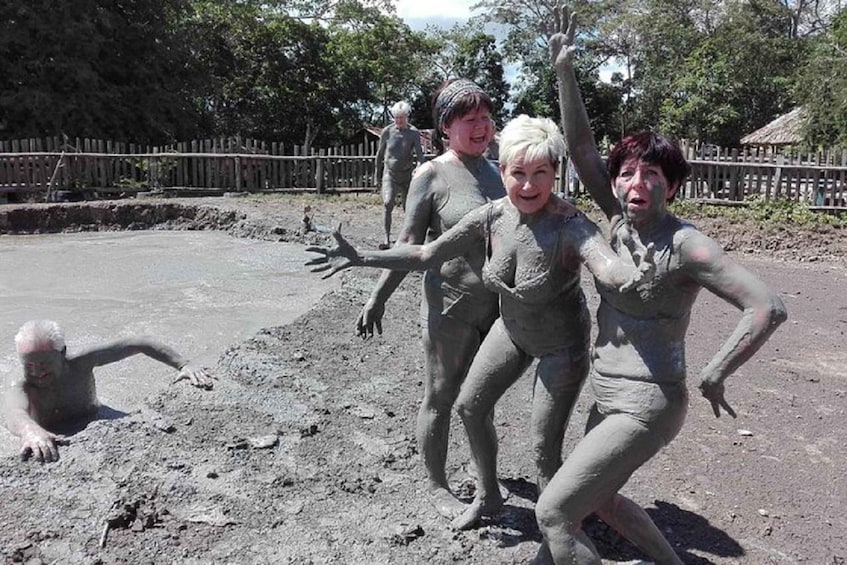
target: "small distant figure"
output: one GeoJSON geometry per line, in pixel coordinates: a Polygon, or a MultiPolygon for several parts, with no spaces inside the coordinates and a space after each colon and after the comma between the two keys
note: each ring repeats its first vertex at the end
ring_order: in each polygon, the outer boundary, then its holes
{"type": "Polygon", "coordinates": [[[302,233],[304,234],[310,232],[315,231],[310,214],[311,210],[311,206],[305,204],[304,208],[302,222],[302,233]]]}
{"type": "Polygon", "coordinates": [[[180,355],[169,347],[148,338],[126,338],[90,348],[76,355],[68,356],[63,332],[56,322],[48,320],[27,321],[19,330],[15,338],[16,349],[23,366],[23,378],[13,381],[6,396],[3,408],[5,423],[10,432],[20,438],[20,451],[22,459],[32,457],[40,462],[58,461],[58,444],[67,443],[64,438],[54,433],[57,429],[95,416],[101,406],[97,398],[93,369],[141,353],[180,371],[174,382],[187,379],[192,385],[211,390],[213,377],[204,370],[193,367],[180,355]]]}
{"type": "Polygon", "coordinates": [[[390,110],[395,122],[384,128],[381,133],[376,159],[376,178],[381,180],[381,192],[383,196],[385,240],[378,248],[385,249],[390,247],[391,218],[396,199],[399,195],[401,207],[405,212],[405,204],[416,160],[418,164],[422,164],[424,160],[419,131],[409,123],[408,119],[411,112],[411,105],[403,100],[393,105],[390,110]]]}

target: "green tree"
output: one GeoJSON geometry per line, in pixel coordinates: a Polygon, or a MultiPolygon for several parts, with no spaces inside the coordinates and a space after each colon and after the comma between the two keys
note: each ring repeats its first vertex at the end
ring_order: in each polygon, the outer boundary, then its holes
{"type": "Polygon", "coordinates": [[[798,65],[804,61],[803,42],[790,37],[792,22],[791,13],[777,0],[755,0],[731,6],[721,20],[685,60],[675,75],[660,110],[660,126],[662,130],[677,136],[725,145],[735,145],[743,135],[752,131],[792,106],[791,79],[798,65]]]}
{"type": "Polygon", "coordinates": [[[430,93],[446,80],[456,78],[466,78],[475,82],[492,98],[496,111],[494,117],[496,123],[501,126],[506,118],[509,99],[509,85],[504,76],[504,56],[498,47],[494,36],[485,32],[479,22],[470,22],[463,24],[457,24],[448,30],[427,28],[427,36],[435,51],[429,61],[429,69],[424,82],[431,86],[430,93]]]}
{"type": "Polygon", "coordinates": [[[807,117],[806,138],[807,143],[812,146],[829,146],[834,145],[847,146],[847,8],[836,17],[830,30],[815,42],[809,62],[801,71],[796,86],[797,98],[803,102],[807,117]]]}
{"type": "Polygon", "coordinates": [[[204,123],[203,110],[192,104],[191,92],[197,81],[197,75],[178,25],[191,8],[184,0],[127,0],[118,4],[101,0],[82,0],[72,3],[41,0],[8,0],[0,5],[0,135],[7,137],[43,136],[64,133],[73,136],[100,137],[159,143],[194,134],[204,123]]]}

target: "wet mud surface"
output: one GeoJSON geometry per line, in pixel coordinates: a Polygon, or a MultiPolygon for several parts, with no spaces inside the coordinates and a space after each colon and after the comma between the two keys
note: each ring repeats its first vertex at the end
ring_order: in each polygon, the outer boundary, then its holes
{"type": "MultiPolygon", "coordinates": [[[[214,370],[220,379],[208,393],[179,383],[146,400],[142,409],[121,419],[97,421],[72,437],[56,464],[23,463],[11,457],[0,460],[0,555],[5,563],[471,563],[488,564],[529,563],[541,539],[533,518],[534,472],[528,445],[531,374],[524,376],[498,405],[495,420],[500,438],[499,475],[511,493],[500,518],[468,532],[453,532],[425,499],[413,424],[422,390],[418,317],[420,276],[410,274],[386,306],[385,334],[365,342],[353,336],[355,318],[376,279],[376,271],[342,272],[342,286],[290,325],[268,328],[222,352],[214,370]]],[[[782,295],[790,318],[765,347],[727,383],[727,398],[739,417],[716,419],[696,390],[697,375],[738,321],[738,311],[704,291],[694,310],[688,341],[690,404],[687,422],[674,442],[635,474],[623,491],[646,508],[686,563],[838,564],[847,562],[847,491],[845,333],[847,326],[845,234],[841,232],[791,232],[697,219],[693,220],[782,295]]],[[[146,201],[0,208],[0,234],[111,229],[216,229],[238,236],[308,244],[326,239],[326,233],[301,231],[304,205],[319,230],[340,222],[353,243],[375,248],[381,238],[381,209],[371,196],[339,198],[280,197],[146,201]]],[[[447,465],[456,491],[471,496],[468,447],[458,419],[454,417],[447,465]]],[[[595,519],[585,525],[608,563],[635,560],[641,553],[595,519]]],[[[583,394],[568,428],[565,454],[580,436],[590,400],[583,394]]],[[[591,284],[586,285],[592,310],[598,303],[591,284]]]]}

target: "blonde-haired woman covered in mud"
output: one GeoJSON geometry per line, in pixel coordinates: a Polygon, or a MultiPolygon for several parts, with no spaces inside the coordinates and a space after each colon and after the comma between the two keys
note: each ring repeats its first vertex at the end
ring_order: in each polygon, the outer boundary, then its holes
{"type": "Polygon", "coordinates": [[[478,249],[484,254],[481,276],[486,287],[500,295],[500,314],[478,350],[457,399],[457,409],[465,425],[479,478],[475,499],[452,523],[458,529],[473,527],[481,518],[496,515],[503,505],[496,474],[497,438],[491,415],[497,401],[534,360],[538,359],[532,405],[533,452],[538,472],[538,485],[541,490],[560,467],[564,428],[588,371],[589,316],[580,283],[581,263],[585,263],[598,280],[612,291],[629,288],[652,274],[651,252],[641,247],[634,252],[636,264],[622,262],[602,236],[598,228],[571,204],[553,194],[557,168],[565,150],[564,140],[555,123],[548,119],[518,116],[502,130],[500,144],[500,172],[508,195],[467,214],[458,224],[428,244],[399,246],[387,251],[357,251],[336,231],[337,248],[309,248],[323,256],[311,261],[315,271],[330,271],[328,276],[352,266],[369,266],[403,270],[424,270],[478,249]]]}

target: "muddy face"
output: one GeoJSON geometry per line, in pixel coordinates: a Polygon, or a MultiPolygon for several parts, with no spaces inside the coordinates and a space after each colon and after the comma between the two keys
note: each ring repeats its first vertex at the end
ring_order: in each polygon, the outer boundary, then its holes
{"type": "Polygon", "coordinates": [[[51,386],[57,382],[62,372],[64,357],[61,352],[53,350],[47,351],[40,351],[25,353],[21,355],[25,378],[28,384],[37,387],[42,388],[51,386]]]}
{"type": "Polygon", "coordinates": [[[501,164],[500,170],[509,200],[522,214],[532,215],[542,210],[548,201],[553,189],[555,181],[556,169],[555,164],[546,158],[542,158],[527,162],[523,159],[525,154],[521,153],[506,164],[501,164]]]}
{"type": "Polygon", "coordinates": [[[449,140],[450,150],[463,154],[474,156],[480,156],[486,150],[494,135],[494,128],[489,110],[484,107],[478,107],[462,116],[457,116],[448,124],[444,127],[444,131],[449,140]]]}
{"type": "Polygon", "coordinates": [[[643,161],[636,158],[630,158],[624,162],[617,177],[613,181],[612,188],[627,218],[636,226],[654,223],[664,217],[667,212],[667,203],[677,190],[678,185],[671,186],[660,165],[643,161]]]}

